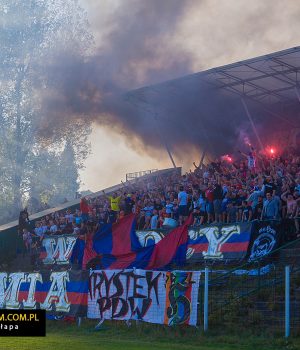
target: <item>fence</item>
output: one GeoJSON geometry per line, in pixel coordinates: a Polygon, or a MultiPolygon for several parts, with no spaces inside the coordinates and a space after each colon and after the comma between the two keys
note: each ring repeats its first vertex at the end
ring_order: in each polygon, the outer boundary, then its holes
{"type": "Polygon", "coordinates": [[[206,280],[202,277],[202,285],[200,289],[199,298],[200,309],[198,315],[198,320],[202,322],[205,330],[209,329],[227,331],[242,332],[246,331],[257,334],[295,336],[300,335],[300,264],[297,245],[294,241],[292,250],[296,252],[295,256],[284,256],[283,251],[290,247],[291,243],[282,247],[270,256],[263,259],[248,263],[234,269],[228,270],[206,268],[206,280]]]}
{"type": "Polygon", "coordinates": [[[127,181],[141,177],[147,175],[151,174],[158,171],[158,169],[150,169],[152,170],[141,171],[137,172],[129,173],[126,174],[126,181],[127,181]]]}

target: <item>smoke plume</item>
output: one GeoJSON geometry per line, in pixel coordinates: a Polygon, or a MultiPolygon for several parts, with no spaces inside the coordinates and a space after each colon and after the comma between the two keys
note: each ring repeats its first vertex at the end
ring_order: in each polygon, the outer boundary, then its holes
{"type": "MultiPolygon", "coordinates": [[[[97,123],[125,136],[132,147],[144,145],[142,151],[151,152],[152,148],[161,149],[167,144],[178,156],[189,155],[192,150],[205,149],[211,154],[231,153],[235,148],[242,128],[251,142],[255,139],[242,106],[235,98],[226,97],[205,83],[194,79],[182,80],[175,84],[171,83],[133,92],[127,92],[133,89],[189,74],[194,70],[194,57],[192,53],[177,44],[176,34],[187,14],[192,12],[195,6],[195,0],[154,0],[148,1],[128,0],[120,3],[114,9],[113,22],[102,24],[101,43],[95,51],[88,57],[83,58],[65,50],[59,51],[52,59],[47,67],[49,74],[54,77],[55,84],[42,95],[43,107],[47,112],[42,122],[43,132],[51,130],[56,133],[63,132],[65,126],[75,118],[86,119],[97,123]]],[[[256,121],[260,121],[261,129],[274,117],[267,117],[256,106],[250,106],[256,121]]],[[[101,11],[101,4],[95,10],[101,11]]]]}

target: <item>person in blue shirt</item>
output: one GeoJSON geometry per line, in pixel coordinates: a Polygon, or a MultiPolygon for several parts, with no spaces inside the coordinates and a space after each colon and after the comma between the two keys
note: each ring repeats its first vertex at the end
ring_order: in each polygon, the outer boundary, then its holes
{"type": "Polygon", "coordinates": [[[228,203],[231,201],[230,194],[228,193],[227,192],[223,200],[222,201],[221,208],[222,214],[222,218],[223,222],[226,222],[227,210],[228,203]]]}
{"type": "Polygon", "coordinates": [[[278,219],[279,209],[279,201],[274,198],[273,197],[272,193],[268,192],[266,194],[266,198],[263,205],[262,215],[261,219],[278,219]]]}
{"type": "Polygon", "coordinates": [[[253,213],[252,208],[248,203],[248,202],[244,200],[242,203],[242,222],[250,222],[252,219],[253,213]]]}
{"type": "Polygon", "coordinates": [[[178,205],[178,200],[176,199],[174,199],[173,204],[173,210],[172,208],[173,214],[173,219],[177,221],[179,220],[178,205]]]}
{"type": "Polygon", "coordinates": [[[157,229],[158,223],[158,214],[157,210],[154,209],[153,212],[153,216],[151,218],[150,223],[150,227],[152,230],[157,229]]]}
{"type": "Polygon", "coordinates": [[[170,218],[173,217],[173,203],[170,202],[170,199],[168,199],[167,198],[165,207],[166,209],[166,213],[170,218]]]}
{"type": "Polygon", "coordinates": [[[256,187],[249,196],[247,200],[249,202],[251,202],[252,209],[253,211],[258,203],[259,196],[260,197],[264,195],[263,191],[260,190],[256,187]]]}
{"type": "Polygon", "coordinates": [[[199,207],[199,214],[200,220],[199,224],[202,225],[204,222],[206,214],[206,201],[205,194],[201,192],[198,199],[197,204],[198,209],[199,207]]]}
{"type": "Polygon", "coordinates": [[[179,208],[178,206],[179,219],[179,223],[181,226],[186,219],[188,214],[187,202],[188,204],[188,195],[185,190],[184,192],[184,187],[182,186],[180,186],[178,196],[178,200],[179,208]]]}
{"type": "Polygon", "coordinates": [[[149,229],[150,227],[150,222],[152,214],[154,207],[154,206],[150,201],[143,209],[143,210],[145,213],[145,228],[149,229]]]}

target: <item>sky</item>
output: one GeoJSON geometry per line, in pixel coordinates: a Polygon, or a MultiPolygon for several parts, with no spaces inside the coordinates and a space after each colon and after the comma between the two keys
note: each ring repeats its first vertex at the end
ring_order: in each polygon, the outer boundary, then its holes
{"type": "MultiPolygon", "coordinates": [[[[187,6],[177,19],[172,31],[168,30],[168,55],[181,55],[188,58],[190,63],[188,68],[184,73],[188,74],[262,55],[300,45],[300,7],[297,0],[250,0],[186,0],[187,6]]],[[[125,173],[172,166],[165,150],[145,154],[137,147],[132,147],[125,134],[121,135],[117,132],[105,127],[94,124],[90,140],[92,147],[92,152],[86,161],[85,168],[81,173],[82,185],[82,190],[88,189],[95,191],[116,184],[125,179],[125,173]]],[[[96,45],[100,47],[104,41],[109,27],[113,27],[120,15],[120,8],[133,13],[135,0],[79,0],[80,4],[86,11],[96,45]],[[128,8],[124,7],[127,1],[128,8]]],[[[141,72],[134,88],[152,83],[159,82],[159,76],[148,81],[141,72]]],[[[175,78],[183,74],[182,70],[173,70],[171,78],[175,78]]],[[[163,52],[165,43],[158,40],[159,50],[163,52]]],[[[178,165],[183,164],[185,159],[175,158],[178,165]]],[[[158,10],[156,21],[160,21],[160,14],[158,10]]],[[[195,158],[199,159],[201,155],[195,154],[195,158]]],[[[161,0],[161,5],[165,2],[171,0],[161,0]]],[[[146,62],[148,66],[156,62],[146,62]]],[[[138,0],[143,3],[151,0],[138,0]]],[[[137,65],[137,70],[142,69],[137,65]]]]}

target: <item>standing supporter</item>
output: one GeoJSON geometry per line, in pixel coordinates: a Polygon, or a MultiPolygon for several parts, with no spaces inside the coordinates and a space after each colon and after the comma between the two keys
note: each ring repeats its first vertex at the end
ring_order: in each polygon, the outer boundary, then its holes
{"type": "Polygon", "coordinates": [[[73,221],[74,216],[70,209],[69,208],[66,212],[65,218],[67,223],[72,223],[73,221]]]}
{"type": "Polygon", "coordinates": [[[153,204],[148,200],[144,203],[147,205],[143,208],[143,210],[145,213],[145,229],[151,228],[150,227],[150,222],[151,218],[154,208],[153,204]]]}
{"type": "Polygon", "coordinates": [[[83,222],[87,222],[89,218],[90,207],[89,206],[86,198],[84,196],[80,201],[80,205],[81,217],[83,222]]]}
{"type": "Polygon", "coordinates": [[[255,206],[253,210],[253,219],[256,220],[260,220],[262,216],[263,206],[263,196],[258,196],[257,204],[255,206]]]}
{"type": "Polygon", "coordinates": [[[248,197],[247,199],[247,203],[248,201],[249,203],[250,201],[253,211],[258,203],[258,199],[264,195],[263,191],[260,191],[258,186],[255,186],[254,189],[248,197]]]}
{"type": "Polygon", "coordinates": [[[20,211],[18,227],[19,234],[23,234],[23,230],[28,228],[30,221],[29,222],[29,217],[28,213],[27,208],[24,208],[24,210],[20,211]]]}
{"type": "Polygon", "coordinates": [[[229,201],[227,207],[227,223],[233,223],[237,222],[238,218],[238,213],[237,208],[232,201],[229,201]]]}
{"type": "Polygon", "coordinates": [[[198,201],[199,199],[197,195],[194,195],[193,198],[193,214],[192,214],[194,219],[193,224],[194,226],[200,223],[199,220],[200,222],[200,209],[198,205],[198,201]]]}
{"type": "Polygon", "coordinates": [[[243,201],[247,200],[246,199],[246,195],[244,191],[243,190],[239,190],[237,196],[237,201],[236,205],[237,203],[238,215],[238,221],[242,221],[243,205],[242,206],[243,201]]]}
{"type": "Polygon", "coordinates": [[[197,206],[199,209],[199,217],[200,219],[199,223],[201,226],[204,222],[206,214],[206,202],[205,195],[204,193],[200,191],[199,197],[197,202],[197,206]]]}
{"type": "Polygon", "coordinates": [[[248,202],[244,200],[242,203],[242,222],[250,222],[252,219],[252,215],[253,215],[252,211],[252,207],[248,204],[248,202]]]}
{"type": "Polygon", "coordinates": [[[51,220],[50,223],[50,230],[49,230],[51,234],[56,234],[58,230],[57,226],[55,222],[51,220]]]}
{"type": "Polygon", "coordinates": [[[40,240],[42,240],[44,235],[43,230],[41,224],[42,223],[37,221],[35,224],[34,234],[38,237],[39,237],[40,240]]]}
{"type": "Polygon", "coordinates": [[[279,209],[279,205],[277,200],[272,197],[274,196],[270,193],[272,192],[267,192],[266,195],[266,200],[264,201],[262,215],[261,219],[278,219],[279,209]]]}
{"type": "Polygon", "coordinates": [[[110,201],[111,210],[115,212],[116,216],[117,216],[120,210],[120,206],[121,196],[118,196],[117,193],[113,193],[112,196],[108,196],[108,198],[110,201]]]}
{"type": "Polygon", "coordinates": [[[178,200],[175,198],[173,202],[173,219],[176,219],[174,220],[179,221],[179,213],[178,200]]]}
{"type": "Polygon", "coordinates": [[[99,215],[99,219],[98,222],[100,229],[103,225],[107,224],[108,218],[104,211],[101,211],[99,215]]]}
{"type": "Polygon", "coordinates": [[[158,214],[157,210],[154,209],[153,212],[153,216],[151,217],[150,226],[151,230],[154,230],[158,228],[158,214]]]}
{"type": "Polygon", "coordinates": [[[184,189],[184,187],[182,186],[180,186],[178,196],[178,202],[179,206],[178,210],[179,216],[179,223],[181,226],[186,219],[188,214],[188,206],[187,208],[188,202],[188,195],[184,189]]]}
{"type": "Polygon", "coordinates": [[[275,185],[271,176],[266,176],[264,183],[263,190],[265,196],[269,193],[273,196],[275,195],[276,189],[276,185],[275,185]]]}
{"type": "Polygon", "coordinates": [[[144,230],[145,228],[145,212],[143,211],[141,211],[140,215],[137,221],[137,229],[140,230],[144,230]]]}
{"type": "Polygon", "coordinates": [[[281,195],[281,199],[286,203],[287,207],[287,218],[294,218],[296,213],[297,207],[297,203],[292,194],[287,192],[286,192],[281,195]]]}
{"type": "Polygon", "coordinates": [[[213,220],[213,216],[214,210],[213,206],[214,196],[214,191],[211,183],[208,183],[208,187],[206,191],[205,190],[206,202],[207,222],[208,224],[212,222],[213,220]]]}
{"type": "Polygon", "coordinates": [[[109,204],[109,206],[106,212],[107,218],[107,223],[111,223],[112,224],[116,222],[117,220],[117,214],[116,212],[112,210],[111,206],[109,204]]]}
{"type": "Polygon", "coordinates": [[[66,219],[64,217],[60,217],[58,227],[58,231],[59,233],[63,233],[64,230],[66,226],[66,219]]]}
{"type": "Polygon", "coordinates": [[[80,225],[82,221],[82,216],[77,212],[76,211],[75,218],[75,223],[76,225],[80,225]]]}
{"type": "Polygon", "coordinates": [[[64,234],[72,234],[74,230],[73,229],[73,224],[71,222],[67,222],[65,226],[63,231],[61,232],[64,234]]]}
{"type": "Polygon", "coordinates": [[[161,203],[161,200],[159,199],[155,199],[154,202],[154,209],[158,211],[162,209],[163,207],[161,203]]]}
{"type": "Polygon", "coordinates": [[[41,226],[43,234],[45,235],[46,234],[49,232],[49,228],[45,219],[42,219],[42,226],[41,226]]]}
{"type": "Polygon", "coordinates": [[[25,253],[29,253],[31,252],[32,240],[32,235],[27,229],[26,227],[25,229],[24,227],[22,236],[24,248],[23,251],[23,256],[25,256],[25,253]]]}
{"type": "Polygon", "coordinates": [[[231,200],[230,195],[231,194],[227,192],[223,200],[222,201],[221,207],[222,215],[222,222],[227,222],[227,211],[228,205],[231,200]]]}
{"type": "Polygon", "coordinates": [[[127,215],[131,213],[132,213],[133,207],[135,203],[133,199],[131,194],[127,194],[125,197],[125,205],[124,212],[125,210],[125,215],[127,215]]]}
{"type": "Polygon", "coordinates": [[[119,215],[118,220],[120,220],[125,217],[125,211],[124,210],[120,210],[120,211],[119,215]]]}
{"type": "Polygon", "coordinates": [[[159,211],[158,226],[158,228],[162,228],[164,223],[165,217],[164,212],[163,214],[163,209],[159,211]]]}
{"type": "Polygon", "coordinates": [[[247,166],[249,170],[253,173],[255,173],[256,167],[256,156],[255,149],[251,146],[249,144],[249,146],[251,150],[248,154],[242,153],[244,152],[238,151],[238,152],[247,158],[247,166]]]}
{"type": "Polygon", "coordinates": [[[166,213],[170,218],[173,217],[173,205],[174,207],[173,203],[170,202],[170,199],[168,199],[167,198],[165,207],[166,209],[166,213]]]}
{"type": "Polygon", "coordinates": [[[219,176],[217,177],[217,181],[215,184],[213,188],[213,203],[215,219],[215,222],[222,222],[222,206],[223,194],[223,190],[221,185],[219,176]]]}

